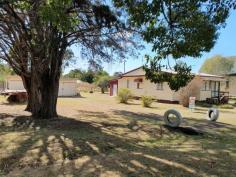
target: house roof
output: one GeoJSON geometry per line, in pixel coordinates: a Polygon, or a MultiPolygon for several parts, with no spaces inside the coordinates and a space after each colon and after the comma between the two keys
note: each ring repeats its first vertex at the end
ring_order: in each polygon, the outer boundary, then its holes
{"type": "MultiPolygon", "coordinates": [[[[223,80],[221,81],[225,80],[224,77],[225,76],[215,75],[204,73],[192,73],[196,76],[199,76],[204,78],[205,81],[207,77],[208,78],[214,79],[213,78],[215,79],[213,80],[223,80]]],[[[142,73],[138,74],[130,74],[133,72],[142,68],[142,66],[137,68],[136,68],[125,73],[120,77],[128,77],[132,76],[133,77],[144,76],[146,75],[142,73]]],[[[162,70],[162,72],[166,72],[168,73],[174,74],[178,73],[172,70],[170,70],[164,69],[166,70],[162,70]]],[[[236,76],[236,73],[235,74],[236,76]]]]}
{"type": "Polygon", "coordinates": [[[195,75],[198,75],[202,77],[211,77],[224,78],[224,76],[216,75],[214,75],[206,73],[195,73],[195,75]]]}
{"type": "MultiPolygon", "coordinates": [[[[21,77],[17,75],[9,75],[11,76],[7,76],[6,79],[8,81],[22,81],[21,77]]],[[[78,80],[76,79],[66,78],[62,78],[61,77],[60,82],[75,82],[78,80]]]]}

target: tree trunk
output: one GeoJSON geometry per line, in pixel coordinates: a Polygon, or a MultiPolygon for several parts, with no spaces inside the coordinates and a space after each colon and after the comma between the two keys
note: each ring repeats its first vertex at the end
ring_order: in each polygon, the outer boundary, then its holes
{"type": "Polygon", "coordinates": [[[105,92],[105,91],[104,87],[101,87],[101,93],[104,94],[105,92]]]}
{"type": "Polygon", "coordinates": [[[25,90],[26,88],[27,94],[27,108],[26,106],[25,111],[27,111],[31,112],[32,110],[31,106],[32,102],[30,93],[31,83],[31,78],[29,77],[21,76],[23,83],[25,90]]]}
{"type": "Polygon", "coordinates": [[[59,77],[51,77],[48,73],[40,75],[39,73],[32,71],[31,85],[29,93],[29,100],[31,101],[28,105],[31,109],[32,115],[34,118],[47,119],[57,117],[57,112],[56,108],[57,102],[59,83],[59,77]]]}

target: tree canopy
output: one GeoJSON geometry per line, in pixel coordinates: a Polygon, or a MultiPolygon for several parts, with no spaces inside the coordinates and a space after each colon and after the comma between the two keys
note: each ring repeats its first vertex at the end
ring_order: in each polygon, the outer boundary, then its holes
{"type": "Polygon", "coordinates": [[[146,73],[146,77],[153,82],[159,82],[160,79],[168,82],[172,90],[177,90],[191,80],[191,69],[185,65],[180,65],[177,63],[174,67],[169,64],[169,59],[172,58],[175,60],[181,59],[183,57],[199,57],[204,52],[208,52],[214,45],[218,37],[219,29],[225,26],[225,22],[229,14],[230,9],[236,7],[235,1],[221,0],[220,1],[214,0],[176,0],[172,1],[168,0],[115,0],[116,6],[122,9],[129,14],[129,20],[132,25],[138,28],[144,40],[152,45],[152,49],[156,56],[154,57],[147,56],[147,63],[144,67],[146,73]],[[182,84],[179,84],[178,79],[169,75],[164,72],[161,72],[164,68],[173,70],[184,78],[182,84]],[[167,60],[167,62],[163,64],[163,60],[167,60]]]}
{"type": "Polygon", "coordinates": [[[235,70],[236,62],[236,57],[224,57],[220,55],[215,55],[217,56],[214,56],[205,60],[205,61],[202,65],[199,71],[202,72],[212,74],[219,75],[223,75],[228,74],[234,71],[235,70]]]}

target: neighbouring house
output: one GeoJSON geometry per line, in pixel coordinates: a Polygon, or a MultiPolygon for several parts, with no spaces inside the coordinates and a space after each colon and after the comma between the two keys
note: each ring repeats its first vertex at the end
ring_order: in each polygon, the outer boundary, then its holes
{"type": "MultiPolygon", "coordinates": [[[[59,86],[58,96],[76,96],[77,94],[77,84],[76,80],[70,79],[66,79],[62,78],[64,79],[60,79],[59,86]]],[[[5,90],[16,90],[18,91],[25,90],[22,80],[19,76],[10,76],[6,78],[5,85],[5,90]]]]}
{"type": "Polygon", "coordinates": [[[228,81],[227,82],[227,91],[228,91],[230,96],[232,97],[236,97],[236,73],[230,73],[232,74],[228,74],[226,77],[228,81]]]}
{"type": "MultiPolygon", "coordinates": [[[[142,67],[137,68],[125,73],[119,78],[115,80],[110,81],[110,96],[116,95],[120,88],[127,88],[131,90],[134,96],[139,97],[143,96],[143,95],[147,96],[151,96],[160,101],[167,102],[180,102],[180,97],[181,89],[176,92],[170,89],[167,82],[159,83],[156,84],[151,82],[145,78],[145,72],[142,67]]],[[[197,100],[202,101],[208,99],[206,98],[220,97],[224,94],[226,94],[227,81],[224,76],[213,75],[209,74],[201,73],[196,73],[194,79],[199,81],[198,90],[191,96],[195,96],[197,100]]],[[[170,73],[175,74],[174,71],[170,73]]],[[[162,71],[165,72],[171,72],[169,71],[162,71]]]]}

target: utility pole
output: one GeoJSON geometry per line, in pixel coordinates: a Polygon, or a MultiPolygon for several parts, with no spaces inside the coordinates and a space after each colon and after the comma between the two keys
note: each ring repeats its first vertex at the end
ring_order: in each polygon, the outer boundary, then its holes
{"type": "Polygon", "coordinates": [[[124,58],[124,74],[125,72],[125,66],[126,60],[124,58]]]}

